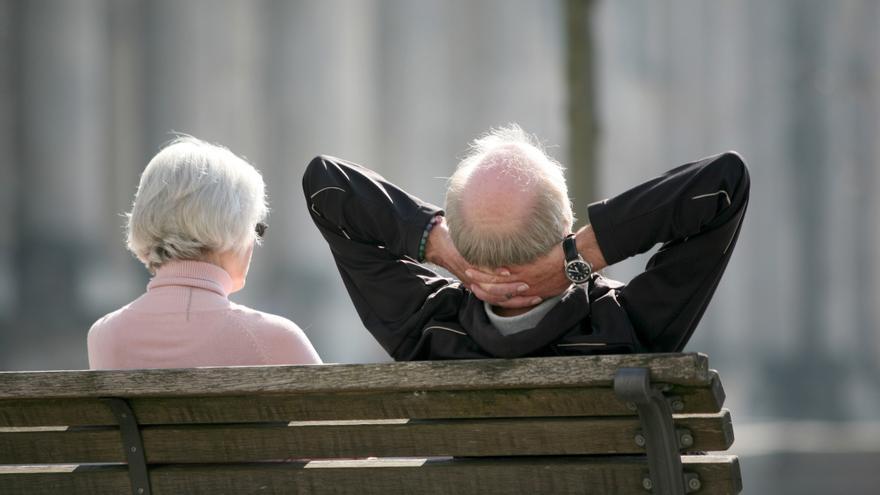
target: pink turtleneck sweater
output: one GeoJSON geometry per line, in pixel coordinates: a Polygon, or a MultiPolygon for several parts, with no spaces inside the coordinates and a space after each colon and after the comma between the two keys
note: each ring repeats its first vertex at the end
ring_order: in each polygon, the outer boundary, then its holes
{"type": "Polygon", "coordinates": [[[280,316],[264,313],[229,301],[228,295],[232,287],[232,279],[222,268],[208,263],[192,261],[174,261],[161,266],[147,287],[147,292],[131,303],[99,319],[91,328],[88,335],[88,353],[90,369],[120,369],[293,364],[318,364],[321,359],[301,329],[293,322],[280,316]]]}

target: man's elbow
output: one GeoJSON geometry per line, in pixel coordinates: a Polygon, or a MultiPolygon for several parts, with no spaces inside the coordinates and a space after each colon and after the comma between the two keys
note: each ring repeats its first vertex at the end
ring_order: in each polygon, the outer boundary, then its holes
{"type": "Polygon", "coordinates": [[[302,183],[304,193],[308,199],[311,195],[315,184],[320,183],[320,178],[326,176],[328,156],[324,155],[318,155],[311,160],[308,164],[303,175],[302,183]]]}
{"type": "Polygon", "coordinates": [[[731,150],[718,154],[714,161],[714,164],[721,177],[723,183],[729,184],[733,191],[730,191],[732,195],[738,198],[744,199],[748,198],[750,187],[750,179],[748,167],[740,153],[731,150]]]}
{"type": "Polygon", "coordinates": [[[717,156],[717,162],[721,165],[725,172],[731,176],[748,179],[749,172],[745,160],[739,152],[732,150],[724,152],[717,156]]]}

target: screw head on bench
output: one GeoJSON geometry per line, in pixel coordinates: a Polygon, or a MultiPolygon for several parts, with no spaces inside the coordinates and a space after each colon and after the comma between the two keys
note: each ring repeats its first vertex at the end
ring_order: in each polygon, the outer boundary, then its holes
{"type": "Polygon", "coordinates": [[[679,412],[683,410],[684,410],[684,402],[681,400],[677,399],[672,401],[671,406],[673,410],[679,412]]]}
{"type": "Polygon", "coordinates": [[[652,480],[648,477],[644,477],[642,481],[642,485],[644,489],[649,491],[653,489],[653,484],[652,480]]]}
{"type": "Polygon", "coordinates": [[[688,486],[691,490],[696,491],[700,489],[701,487],[701,483],[699,479],[695,477],[688,480],[688,486]]]}
{"type": "Polygon", "coordinates": [[[634,440],[635,444],[640,447],[644,447],[646,444],[646,439],[644,435],[639,433],[635,435],[634,440]]]}
{"type": "Polygon", "coordinates": [[[680,443],[682,447],[691,447],[694,443],[694,439],[692,435],[688,433],[685,433],[681,435],[680,439],[680,443]]]}
{"type": "Polygon", "coordinates": [[[633,402],[626,402],[626,406],[628,410],[633,411],[637,411],[638,409],[637,405],[633,402]]]}

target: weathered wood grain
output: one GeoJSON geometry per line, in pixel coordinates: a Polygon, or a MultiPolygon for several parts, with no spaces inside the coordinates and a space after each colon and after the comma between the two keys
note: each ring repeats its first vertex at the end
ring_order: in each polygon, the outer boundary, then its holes
{"type": "MultiPolygon", "coordinates": [[[[633,415],[632,411],[616,398],[611,387],[593,388],[555,388],[447,391],[315,393],[309,394],[276,394],[236,396],[137,398],[130,401],[138,421],[143,424],[262,422],[300,420],[330,420],[402,418],[419,419],[493,417],[633,415]]],[[[116,421],[105,404],[93,399],[52,399],[0,400],[0,426],[89,425],[115,425],[116,421]]],[[[712,374],[710,385],[694,387],[675,385],[670,392],[682,398],[684,408],[681,413],[717,413],[723,404],[724,393],[716,374],[712,374]]]]}
{"type": "MultiPolygon", "coordinates": [[[[203,494],[275,494],[402,495],[420,494],[431,495],[518,495],[552,494],[607,495],[645,495],[640,481],[647,467],[643,457],[620,456],[609,458],[567,457],[548,457],[461,459],[423,462],[384,460],[311,463],[236,464],[220,466],[161,466],[150,471],[154,495],[203,494]]],[[[118,466],[76,469],[73,473],[29,472],[20,469],[15,473],[6,473],[0,467],[0,493],[12,495],[39,493],[63,493],[67,495],[98,495],[126,493],[128,489],[127,473],[118,466]]],[[[732,495],[742,490],[738,461],[734,456],[687,456],[683,458],[684,470],[699,474],[703,485],[699,494],[732,495]]]]}
{"type": "MultiPolygon", "coordinates": [[[[223,463],[295,458],[474,456],[572,455],[645,453],[645,449],[635,445],[634,438],[641,425],[635,417],[613,418],[561,418],[399,421],[362,423],[342,422],[300,422],[292,425],[282,424],[168,426],[146,427],[141,431],[148,463],[223,463]]],[[[92,463],[125,462],[119,431],[111,426],[84,429],[0,432],[0,463],[92,463]]],[[[732,442],[729,413],[725,411],[714,415],[690,415],[677,418],[675,426],[692,431],[695,444],[688,450],[725,451],[732,442]]]]}
{"type": "Polygon", "coordinates": [[[0,400],[0,427],[20,426],[75,425],[115,425],[117,422],[109,407],[98,399],[38,399],[16,400],[0,400]]]}
{"type": "Polygon", "coordinates": [[[49,465],[47,466],[0,466],[0,493],[7,495],[60,494],[69,495],[124,495],[132,493],[129,479],[127,466],[103,466],[49,465]]]}
{"type": "Polygon", "coordinates": [[[0,399],[103,397],[131,397],[291,393],[382,391],[413,391],[548,388],[596,386],[610,386],[617,369],[621,367],[646,367],[651,369],[652,381],[683,385],[707,385],[711,381],[706,355],[692,354],[645,354],[452,361],[403,362],[357,365],[334,365],[175,369],[159,369],[131,371],[78,371],[0,372],[0,399]]]}

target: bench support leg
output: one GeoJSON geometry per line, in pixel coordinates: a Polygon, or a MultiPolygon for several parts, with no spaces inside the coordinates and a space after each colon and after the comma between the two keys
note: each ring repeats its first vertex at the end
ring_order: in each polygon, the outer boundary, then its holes
{"type": "Polygon", "coordinates": [[[679,438],[672,419],[672,408],[663,393],[655,388],[651,387],[649,369],[645,368],[622,368],[617,371],[614,381],[614,390],[618,398],[636,406],[645,439],[650,477],[643,481],[643,487],[647,490],[660,495],[683,495],[693,490],[696,486],[691,478],[686,480],[683,471],[679,448],[679,438]]]}
{"type": "Polygon", "coordinates": [[[111,409],[119,424],[124,448],[128,466],[133,495],[150,495],[151,491],[148,471],[145,459],[145,452],[137,421],[127,401],[117,398],[107,398],[103,400],[111,409]]]}

